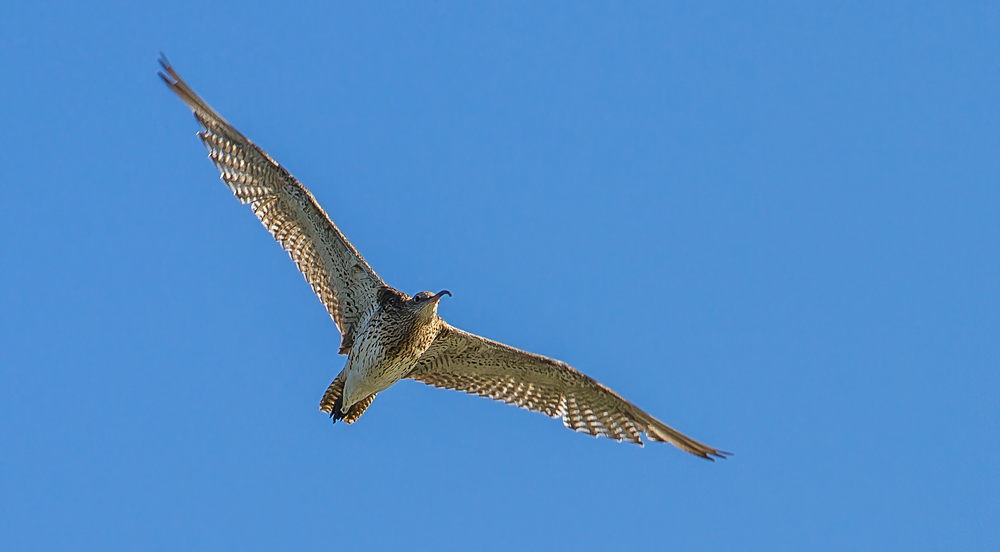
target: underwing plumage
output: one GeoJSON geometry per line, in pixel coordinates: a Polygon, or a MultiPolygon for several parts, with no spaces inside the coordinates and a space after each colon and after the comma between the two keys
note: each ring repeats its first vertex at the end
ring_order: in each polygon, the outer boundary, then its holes
{"type": "Polygon", "coordinates": [[[437,313],[438,301],[450,292],[420,292],[412,297],[391,287],[379,277],[327,215],[309,191],[271,157],[247,139],[190,89],[164,57],[160,77],[192,111],[203,129],[198,134],[227,186],[242,203],[246,204],[290,256],[329,313],[341,334],[340,354],[348,355],[347,364],[325,392],[319,407],[334,419],[354,424],[379,393],[406,377],[440,388],[457,390],[501,401],[557,418],[569,429],[642,445],[641,434],[653,441],[667,442],[704,459],[724,458],[729,454],[694,440],[669,427],[597,381],[559,361],[517,349],[449,326],[437,313]]]}

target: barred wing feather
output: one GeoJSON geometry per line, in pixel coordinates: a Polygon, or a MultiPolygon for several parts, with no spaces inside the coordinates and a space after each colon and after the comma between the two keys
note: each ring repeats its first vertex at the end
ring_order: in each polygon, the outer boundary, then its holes
{"type": "Polygon", "coordinates": [[[341,354],[347,354],[353,343],[355,328],[366,311],[374,304],[378,289],[385,285],[322,209],[308,190],[266,153],[247,139],[191,90],[164,58],[160,62],[166,74],[160,73],[161,78],[191,109],[204,130],[198,134],[208,149],[210,158],[221,172],[221,178],[241,202],[250,205],[253,212],[271,234],[289,254],[333,319],[342,335],[341,354]]]}
{"type": "Polygon", "coordinates": [[[671,443],[681,449],[706,459],[723,458],[729,454],[691,439],[657,420],[607,387],[562,362],[530,353],[447,326],[424,354],[408,377],[436,387],[457,390],[493,399],[562,419],[564,425],[570,429],[642,445],[641,432],[651,440],[671,443]]]}

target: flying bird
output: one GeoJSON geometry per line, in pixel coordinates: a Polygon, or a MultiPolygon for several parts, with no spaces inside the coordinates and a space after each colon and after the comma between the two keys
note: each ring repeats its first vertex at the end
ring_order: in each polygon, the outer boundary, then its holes
{"type": "Polygon", "coordinates": [[[227,186],[242,204],[248,204],[259,220],[288,253],[328,311],[341,334],[340,354],[347,355],[347,363],[320,400],[320,409],[336,420],[354,423],[372,403],[377,394],[407,377],[440,388],[460,390],[560,418],[569,429],[642,445],[641,433],[652,441],[667,442],[704,459],[724,458],[730,454],[696,441],[667,426],[605,386],[560,361],[523,351],[464,331],[447,324],[437,313],[440,300],[450,291],[422,292],[410,296],[386,284],[341,232],[311,194],[299,181],[204,102],[181,78],[165,58],[160,58],[162,80],[191,110],[203,129],[198,134],[227,186]]]}

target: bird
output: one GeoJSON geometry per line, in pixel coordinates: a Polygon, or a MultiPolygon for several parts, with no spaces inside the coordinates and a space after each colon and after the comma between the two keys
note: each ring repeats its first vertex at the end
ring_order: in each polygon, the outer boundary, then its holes
{"type": "Polygon", "coordinates": [[[241,203],[246,204],[291,258],[328,311],[341,335],[339,354],[348,356],[345,365],[321,398],[320,409],[337,422],[355,423],[380,393],[404,378],[438,387],[490,398],[557,418],[569,429],[643,446],[642,433],[652,442],[666,442],[703,459],[727,458],[731,453],[703,444],[666,425],[604,385],[563,362],[518,349],[453,327],[438,315],[439,302],[451,291],[421,292],[411,296],[386,284],[342,233],[305,186],[222,117],[186,84],[162,54],[158,75],[191,110],[203,129],[197,133],[226,185],[241,203]]]}

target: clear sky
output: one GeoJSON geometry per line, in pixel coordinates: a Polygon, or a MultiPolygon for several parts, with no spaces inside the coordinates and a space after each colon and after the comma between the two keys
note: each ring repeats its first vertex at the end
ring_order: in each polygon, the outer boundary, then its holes
{"type": "Polygon", "coordinates": [[[3,184],[0,259],[0,550],[351,550],[421,548],[444,550],[998,550],[1000,541],[1000,8],[989,2],[804,3],[532,2],[11,2],[0,19],[3,184]],[[195,119],[155,75],[161,49],[204,99],[305,183],[383,279],[404,291],[451,289],[439,312],[457,327],[571,363],[682,432],[736,455],[712,464],[660,443],[639,447],[569,432],[556,420],[469,395],[403,382],[381,394],[357,425],[334,424],[317,409],[320,396],[344,363],[335,326],[286,255],[222,184],[197,137],[195,119]]]}

